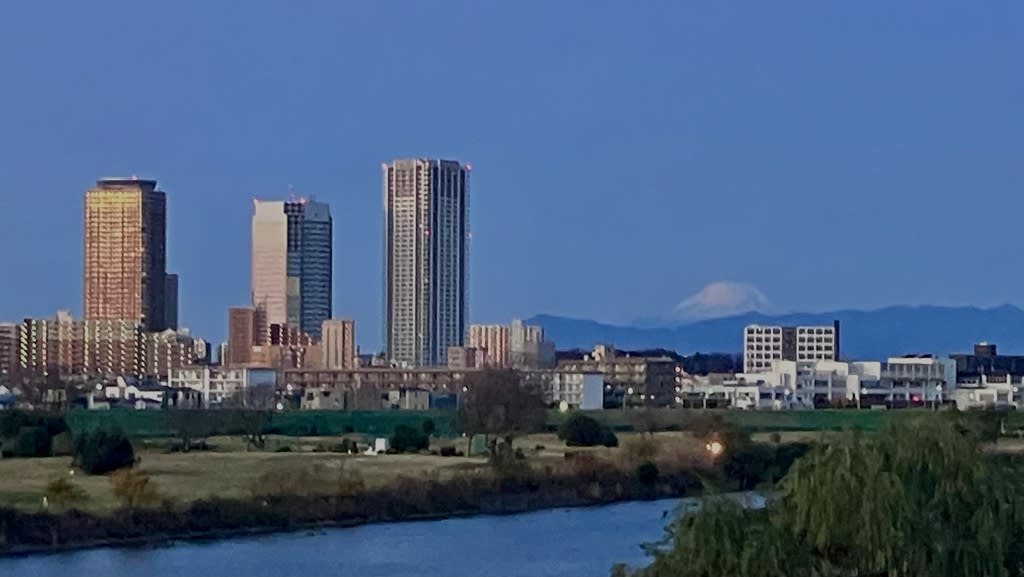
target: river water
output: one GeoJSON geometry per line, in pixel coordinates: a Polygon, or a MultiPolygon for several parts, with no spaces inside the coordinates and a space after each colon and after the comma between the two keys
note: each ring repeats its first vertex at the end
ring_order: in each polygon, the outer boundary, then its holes
{"type": "Polygon", "coordinates": [[[621,561],[635,567],[648,563],[640,544],[659,540],[680,502],[674,499],[649,502],[632,502],[598,507],[550,510],[509,516],[485,516],[434,521],[378,524],[301,533],[279,534],[206,542],[181,542],[161,547],[105,548],[0,560],[1,576],[317,576],[326,575],[349,576],[568,576],[607,575],[612,565],[621,561]]]}

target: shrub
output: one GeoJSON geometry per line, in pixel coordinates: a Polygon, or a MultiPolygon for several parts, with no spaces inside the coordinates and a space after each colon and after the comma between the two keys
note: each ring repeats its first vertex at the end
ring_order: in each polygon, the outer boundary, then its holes
{"type": "Polygon", "coordinates": [[[587,447],[601,445],[608,447],[614,447],[618,445],[618,439],[612,430],[593,417],[580,413],[575,413],[561,427],[558,434],[561,439],[565,440],[568,446],[582,446],[587,447]]]}
{"type": "Polygon", "coordinates": [[[291,446],[285,445],[286,446],[281,446],[274,450],[278,453],[292,452],[292,450],[291,446]]]}
{"type": "Polygon", "coordinates": [[[119,432],[109,432],[101,430],[81,435],[75,439],[73,464],[89,474],[96,475],[104,474],[120,469],[131,467],[135,461],[134,449],[129,439],[119,432]]]}
{"type": "Polygon", "coordinates": [[[147,474],[136,470],[128,469],[122,469],[111,475],[112,492],[125,508],[134,509],[153,506],[159,503],[160,497],[156,484],[147,474]]]}
{"type": "Polygon", "coordinates": [[[636,468],[635,475],[638,482],[645,487],[653,487],[658,481],[660,476],[660,472],[657,466],[652,462],[648,461],[643,463],[636,468]]]}
{"type": "Polygon", "coordinates": [[[423,422],[422,427],[423,433],[428,436],[433,436],[436,431],[436,425],[432,419],[427,419],[423,422]]]}
{"type": "Polygon", "coordinates": [[[61,477],[49,483],[46,488],[45,495],[48,501],[61,509],[66,509],[73,508],[87,500],[88,497],[84,490],[76,485],[67,477],[61,477]]]}
{"type": "Polygon", "coordinates": [[[429,437],[422,432],[408,425],[399,425],[395,427],[391,440],[391,448],[400,453],[411,452],[416,452],[429,448],[429,437]]]}
{"type": "Polygon", "coordinates": [[[34,426],[22,428],[10,444],[10,450],[4,450],[5,456],[10,457],[32,458],[39,457],[47,457],[51,455],[51,438],[47,430],[41,427],[34,426]]]}
{"type": "Polygon", "coordinates": [[[440,456],[445,457],[452,457],[456,456],[456,448],[453,446],[445,446],[440,448],[440,456]]]}

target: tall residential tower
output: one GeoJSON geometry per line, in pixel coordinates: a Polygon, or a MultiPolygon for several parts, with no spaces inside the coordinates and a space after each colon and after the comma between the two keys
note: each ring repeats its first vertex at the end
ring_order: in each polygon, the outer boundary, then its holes
{"type": "Polygon", "coordinates": [[[470,166],[455,161],[430,159],[401,159],[382,165],[385,223],[384,276],[385,349],[390,360],[415,366],[445,365],[448,347],[464,345],[466,326],[468,248],[469,229],[468,212],[470,166]]]}
{"type": "Polygon", "coordinates": [[[158,331],[177,325],[177,276],[169,280],[166,271],[166,194],[158,189],[156,181],[133,178],[107,178],[99,180],[95,187],[86,191],[84,213],[84,276],[83,291],[84,319],[129,321],[141,324],[145,330],[158,331]],[[173,294],[167,294],[167,287],[173,284],[173,294]]]}
{"type": "Polygon", "coordinates": [[[285,201],[266,201],[254,200],[254,211],[252,219],[252,304],[259,312],[263,331],[273,324],[299,329],[316,340],[320,339],[322,322],[332,317],[333,263],[333,236],[332,219],[328,204],[309,199],[285,201]]]}

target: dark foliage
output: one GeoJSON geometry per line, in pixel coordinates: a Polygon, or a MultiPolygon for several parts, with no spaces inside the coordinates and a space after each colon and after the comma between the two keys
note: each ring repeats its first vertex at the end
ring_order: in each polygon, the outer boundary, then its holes
{"type": "Polygon", "coordinates": [[[406,425],[397,425],[391,438],[391,448],[400,453],[415,452],[429,448],[430,439],[427,435],[413,427],[406,425]]]}
{"type": "Polygon", "coordinates": [[[591,416],[581,413],[574,413],[561,427],[558,434],[560,439],[565,440],[568,446],[581,446],[586,447],[602,445],[608,447],[618,447],[618,440],[615,434],[610,428],[591,416]]]}
{"type": "Polygon", "coordinates": [[[8,450],[5,446],[3,453],[5,457],[15,457],[26,458],[47,457],[51,455],[52,438],[46,429],[39,427],[23,427],[10,444],[12,449],[8,450]]]}
{"type": "Polygon", "coordinates": [[[124,468],[133,466],[135,459],[134,449],[129,439],[117,430],[111,432],[100,430],[94,432],[82,434],[75,439],[74,446],[74,465],[91,475],[97,475],[104,474],[124,468]]]}
{"type": "Polygon", "coordinates": [[[652,487],[658,482],[660,475],[659,468],[653,462],[647,461],[638,466],[635,473],[637,481],[642,485],[648,487],[652,487]]]}

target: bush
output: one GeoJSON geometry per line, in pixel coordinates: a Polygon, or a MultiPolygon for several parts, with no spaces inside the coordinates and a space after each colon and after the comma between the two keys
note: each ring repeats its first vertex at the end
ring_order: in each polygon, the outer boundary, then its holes
{"type": "Polygon", "coordinates": [[[657,466],[653,462],[647,461],[638,466],[635,472],[637,481],[642,485],[646,487],[653,487],[658,481],[660,476],[660,472],[657,466]]]}
{"type": "Polygon", "coordinates": [[[160,502],[160,495],[155,482],[146,474],[136,470],[124,469],[116,472],[110,477],[112,492],[125,508],[134,510],[143,507],[152,507],[160,502]]]}
{"type": "Polygon", "coordinates": [[[12,440],[5,444],[5,448],[3,452],[3,457],[16,457],[25,458],[48,457],[51,455],[51,438],[46,429],[39,427],[33,426],[20,429],[16,437],[12,440]]]}
{"type": "Polygon", "coordinates": [[[558,434],[559,438],[565,440],[568,446],[580,446],[587,447],[601,445],[608,447],[618,447],[618,438],[612,430],[593,417],[580,413],[575,413],[561,427],[558,434]]]}
{"type": "Polygon", "coordinates": [[[279,447],[274,451],[277,453],[293,452],[291,446],[286,445],[284,446],[279,447]]]}
{"type": "Polygon", "coordinates": [[[98,475],[124,468],[131,467],[135,461],[134,449],[129,439],[119,432],[109,432],[101,430],[81,435],[75,439],[73,464],[89,474],[98,475]]]}
{"type": "Polygon", "coordinates": [[[47,486],[44,493],[49,502],[61,509],[68,509],[73,508],[83,503],[88,500],[88,495],[81,488],[76,485],[67,477],[61,477],[50,482],[47,486]]]}
{"type": "Polygon", "coordinates": [[[427,435],[413,427],[406,425],[399,425],[395,428],[390,442],[391,448],[400,453],[415,452],[429,448],[429,438],[427,435]]]}
{"type": "Polygon", "coordinates": [[[436,425],[432,419],[427,419],[423,422],[422,427],[423,433],[428,436],[433,436],[436,431],[436,425]]]}
{"type": "Polygon", "coordinates": [[[452,457],[456,456],[456,448],[453,446],[445,446],[440,448],[440,456],[445,457],[452,457]]]}

